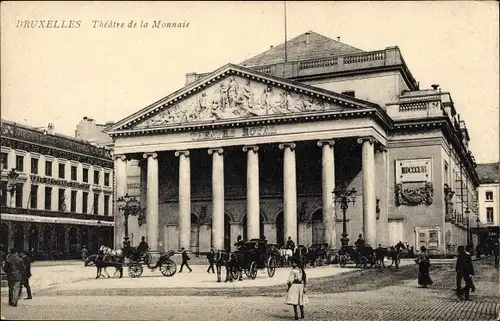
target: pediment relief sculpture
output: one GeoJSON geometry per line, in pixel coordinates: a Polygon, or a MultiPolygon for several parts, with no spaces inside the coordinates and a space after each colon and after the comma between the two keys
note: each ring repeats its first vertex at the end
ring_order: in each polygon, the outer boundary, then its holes
{"type": "Polygon", "coordinates": [[[317,112],[335,110],[341,110],[341,107],[305,94],[296,93],[292,91],[251,80],[238,76],[231,75],[196,94],[166,109],[136,125],[135,128],[146,128],[171,124],[189,123],[200,121],[214,121],[223,119],[248,118],[257,116],[276,115],[310,112],[317,112]]]}

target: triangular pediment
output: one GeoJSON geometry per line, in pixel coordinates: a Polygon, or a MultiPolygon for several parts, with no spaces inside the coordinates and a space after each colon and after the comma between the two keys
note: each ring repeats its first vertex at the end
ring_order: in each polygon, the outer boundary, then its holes
{"type": "Polygon", "coordinates": [[[349,110],[361,110],[374,107],[372,104],[324,90],[283,79],[275,79],[271,76],[237,66],[230,65],[207,76],[129,117],[117,123],[109,129],[109,132],[170,126],[209,122],[225,121],[235,119],[270,117],[313,113],[330,112],[349,110]]]}

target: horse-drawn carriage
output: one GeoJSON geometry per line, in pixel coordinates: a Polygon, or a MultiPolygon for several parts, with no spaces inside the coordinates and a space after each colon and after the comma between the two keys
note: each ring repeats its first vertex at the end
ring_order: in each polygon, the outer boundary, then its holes
{"type": "Polygon", "coordinates": [[[353,246],[345,246],[340,249],[336,259],[340,267],[345,267],[348,262],[354,262],[358,268],[360,266],[363,268],[380,267],[386,267],[385,263],[389,258],[392,262],[389,266],[395,265],[396,268],[399,268],[401,254],[408,250],[399,243],[395,246],[392,246],[388,248],[383,248],[381,247],[374,249],[370,246],[366,246],[361,248],[357,248],[353,246]]]}
{"type": "Polygon", "coordinates": [[[276,260],[274,255],[269,255],[267,247],[267,240],[253,239],[244,244],[244,246],[236,252],[240,254],[240,265],[241,273],[245,273],[249,278],[255,279],[257,275],[257,269],[267,269],[268,277],[273,277],[275,273],[276,267],[276,260]]]}
{"type": "Polygon", "coordinates": [[[175,262],[170,259],[175,253],[173,250],[171,250],[165,253],[160,253],[156,264],[152,264],[152,257],[150,253],[146,252],[140,255],[139,257],[129,256],[128,267],[128,272],[129,276],[133,278],[140,277],[144,271],[143,265],[146,265],[149,269],[154,270],[158,268],[163,275],[167,277],[171,277],[177,272],[177,268],[175,262]]]}

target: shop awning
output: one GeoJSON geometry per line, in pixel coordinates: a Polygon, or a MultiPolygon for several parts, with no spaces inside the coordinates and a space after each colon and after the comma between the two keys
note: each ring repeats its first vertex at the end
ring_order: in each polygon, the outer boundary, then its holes
{"type": "Polygon", "coordinates": [[[81,225],[96,226],[107,226],[114,227],[114,222],[103,221],[93,220],[86,220],[70,218],[58,217],[50,217],[31,215],[6,214],[1,213],[1,219],[2,221],[6,220],[10,221],[29,222],[44,223],[67,224],[81,225]]]}

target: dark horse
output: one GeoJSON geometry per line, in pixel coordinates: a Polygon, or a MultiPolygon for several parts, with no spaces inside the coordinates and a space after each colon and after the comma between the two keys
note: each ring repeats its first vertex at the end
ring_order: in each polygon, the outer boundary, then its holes
{"type": "Polygon", "coordinates": [[[242,282],[242,273],[240,261],[238,255],[224,250],[219,250],[215,252],[214,260],[216,267],[217,278],[217,282],[221,282],[221,269],[224,265],[226,269],[226,277],[225,282],[233,282],[233,278],[234,279],[238,278],[242,282]]]}
{"type": "Polygon", "coordinates": [[[85,261],[85,266],[88,266],[91,261],[97,268],[97,272],[96,279],[102,276],[102,272],[104,271],[108,278],[110,277],[106,270],[107,267],[114,267],[116,272],[112,275],[114,276],[117,272],[121,272],[119,278],[123,278],[123,258],[115,258],[115,260],[104,260],[104,255],[100,254],[94,254],[87,257],[85,261]]]}

